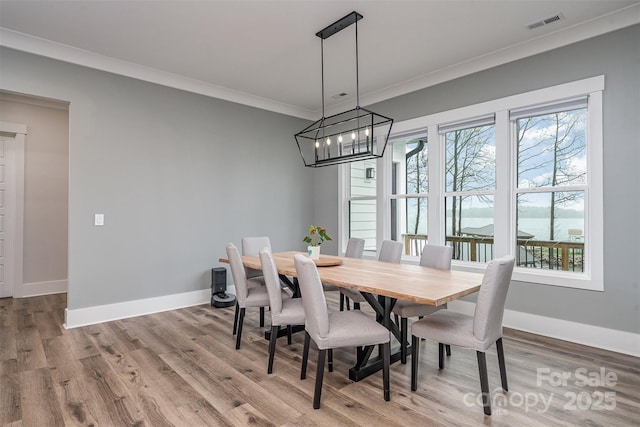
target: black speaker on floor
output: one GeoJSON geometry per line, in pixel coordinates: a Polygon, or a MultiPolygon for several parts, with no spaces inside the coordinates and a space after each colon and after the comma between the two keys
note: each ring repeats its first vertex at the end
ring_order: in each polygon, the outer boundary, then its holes
{"type": "Polygon", "coordinates": [[[226,268],[223,267],[211,268],[211,286],[212,292],[211,301],[211,305],[218,308],[234,306],[237,300],[234,295],[226,293],[227,283],[227,273],[226,268]]]}

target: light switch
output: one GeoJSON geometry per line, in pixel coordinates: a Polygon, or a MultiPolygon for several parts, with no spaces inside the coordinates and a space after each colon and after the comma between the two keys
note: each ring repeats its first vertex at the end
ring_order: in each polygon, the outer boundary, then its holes
{"type": "Polygon", "coordinates": [[[103,226],[104,224],[104,214],[95,214],[94,225],[97,226],[103,226]]]}

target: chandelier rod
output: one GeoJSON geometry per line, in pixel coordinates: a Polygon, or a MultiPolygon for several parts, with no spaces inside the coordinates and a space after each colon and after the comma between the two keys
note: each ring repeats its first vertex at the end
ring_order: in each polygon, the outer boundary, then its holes
{"type": "Polygon", "coordinates": [[[324,39],[321,39],[321,74],[322,96],[322,118],[326,117],[325,116],[325,96],[324,75],[324,54],[323,47],[324,39]]]}
{"type": "Polygon", "coordinates": [[[355,23],[356,63],[356,108],[360,109],[359,96],[359,67],[358,42],[357,21],[363,18],[363,16],[354,11],[319,31],[315,34],[321,39],[321,74],[322,96],[322,118],[325,118],[325,96],[324,73],[324,40],[345,28],[355,23]]]}
{"type": "Polygon", "coordinates": [[[355,44],[356,56],[355,54],[356,62],[356,108],[360,108],[359,97],[359,64],[358,41],[358,21],[356,18],[355,25],[355,44]]]}

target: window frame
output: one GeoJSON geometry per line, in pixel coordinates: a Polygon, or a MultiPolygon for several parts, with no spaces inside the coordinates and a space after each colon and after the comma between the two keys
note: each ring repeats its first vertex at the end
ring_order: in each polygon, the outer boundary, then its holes
{"type": "MultiPolygon", "coordinates": [[[[445,244],[445,214],[444,210],[445,190],[444,163],[445,159],[444,136],[437,131],[439,125],[495,114],[496,174],[496,187],[494,191],[494,224],[508,223],[510,227],[496,227],[494,237],[494,258],[509,254],[515,255],[517,174],[516,161],[517,152],[513,138],[516,124],[510,119],[510,111],[537,105],[557,103],[581,96],[588,96],[587,119],[587,182],[585,190],[584,242],[585,246],[584,272],[580,273],[519,267],[514,268],[513,280],[539,284],[599,291],[604,291],[603,258],[604,250],[603,213],[603,94],[606,79],[602,75],[510,96],[408,120],[394,124],[391,136],[426,128],[429,156],[428,228],[430,244],[445,244]]],[[[390,238],[389,206],[391,198],[391,150],[386,150],[384,157],[377,160],[376,194],[377,208],[377,242],[390,238]]],[[[338,175],[339,187],[339,227],[344,247],[348,238],[348,208],[350,179],[349,164],[339,165],[338,175]]],[[[482,272],[486,267],[485,263],[458,261],[453,260],[452,269],[482,272]]],[[[419,258],[404,256],[404,262],[417,263],[419,258]]]]}
{"type": "MultiPolygon", "coordinates": [[[[385,179],[383,185],[387,186],[388,197],[384,205],[384,209],[388,209],[388,212],[391,212],[391,201],[395,199],[399,203],[405,203],[411,199],[419,200],[422,199],[426,200],[427,206],[427,227],[429,223],[429,219],[428,215],[430,210],[429,205],[430,183],[430,170],[427,168],[427,191],[418,192],[418,193],[406,191],[393,194],[392,179],[385,179]]],[[[419,135],[427,138],[426,147],[427,145],[427,159],[429,159],[428,129],[422,128],[418,128],[409,133],[396,133],[389,138],[387,149],[389,153],[389,158],[388,165],[392,175],[393,163],[393,144],[404,141],[410,136],[415,136],[419,135]]],[[[391,238],[392,229],[390,218],[386,218],[385,220],[390,232],[384,238],[391,238]]],[[[431,161],[427,160],[428,168],[431,166],[431,161]]]]}

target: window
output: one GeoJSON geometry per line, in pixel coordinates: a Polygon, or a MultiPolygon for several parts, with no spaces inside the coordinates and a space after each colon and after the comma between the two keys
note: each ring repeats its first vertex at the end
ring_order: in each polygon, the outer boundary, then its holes
{"type": "Polygon", "coordinates": [[[341,165],[342,199],[346,208],[340,215],[346,225],[343,233],[367,239],[367,250],[373,251],[381,239],[404,241],[406,262],[417,262],[424,243],[445,244],[454,247],[454,268],[481,271],[490,259],[509,254],[517,258],[514,280],[596,290],[603,290],[602,211],[602,97],[604,77],[600,76],[418,118],[395,124],[383,160],[341,165]],[[367,177],[367,168],[375,168],[378,172],[373,179],[367,177]]]}
{"type": "Polygon", "coordinates": [[[426,129],[407,135],[397,136],[389,141],[392,154],[390,209],[390,239],[405,242],[405,255],[419,255],[422,248],[428,237],[428,193],[429,189],[428,164],[428,147],[426,129]]]}
{"type": "Polygon", "coordinates": [[[375,173],[367,175],[367,170],[375,170],[376,160],[367,160],[365,161],[352,163],[350,170],[350,197],[348,203],[349,223],[349,237],[355,237],[365,239],[365,251],[375,251],[377,239],[376,236],[376,218],[377,214],[376,191],[376,184],[375,173]]]}
{"type": "Polygon", "coordinates": [[[495,123],[494,116],[492,116],[467,122],[439,126],[439,133],[443,136],[445,149],[445,230],[446,240],[454,249],[454,259],[475,262],[487,262],[493,258],[493,223],[494,195],[496,179],[495,158],[495,123]]]}
{"type": "Polygon", "coordinates": [[[588,190],[587,181],[587,97],[559,104],[510,112],[510,118],[515,129],[515,141],[517,153],[516,225],[517,229],[517,264],[529,268],[541,268],[580,272],[584,270],[584,251],[585,195],[588,190]]]}

